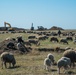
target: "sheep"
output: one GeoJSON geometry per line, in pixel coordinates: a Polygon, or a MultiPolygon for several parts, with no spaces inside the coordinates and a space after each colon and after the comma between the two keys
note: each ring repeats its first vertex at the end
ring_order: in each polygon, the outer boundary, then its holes
{"type": "Polygon", "coordinates": [[[22,54],[26,52],[26,53],[29,52],[28,49],[24,46],[25,45],[21,43],[17,43],[17,48],[22,54]]]}
{"type": "Polygon", "coordinates": [[[54,37],[50,38],[51,43],[52,41],[57,42],[59,42],[58,38],[54,37]]]}
{"type": "Polygon", "coordinates": [[[7,48],[11,49],[15,49],[15,46],[13,42],[10,42],[7,44],[7,48]]]}
{"type": "Polygon", "coordinates": [[[3,66],[4,64],[6,69],[7,67],[6,63],[9,63],[9,67],[11,67],[11,63],[13,67],[15,66],[16,62],[16,61],[13,54],[8,52],[3,52],[1,55],[2,67],[3,70],[3,66]]]}
{"type": "Polygon", "coordinates": [[[66,50],[63,54],[64,57],[66,57],[70,58],[71,62],[71,67],[73,64],[73,68],[75,66],[76,58],[76,52],[73,50],[66,50]]]}
{"type": "Polygon", "coordinates": [[[35,39],[37,37],[33,35],[31,35],[27,37],[29,38],[27,39],[35,39]]]}
{"type": "Polygon", "coordinates": [[[36,44],[37,46],[41,44],[40,43],[39,40],[31,39],[27,41],[33,44],[36,44]]]}
{"type": "Polygon", "coordinates": [[[60,68],[62,68],[63,66],[64,70],[68,68],[70,64],[68,58],[62,57],[64,58],[60,58],[57,62],[58,72],[60,75],[60,68]]]}
{"type": "Polygon", "coordinates": [[[66,39],[67,40],[69,41],[73,41],[73,38],[71,36],[67,36],[66,39]]]}
{"type": "Polygon", "coordinates": [[[73,43],[76,44],[76,40],[74,40],[73,43]]]}
{"type": "Polygon", "coordinates": [[[46,70],[50,71],[51,67],[51,60],[49,58],[45,58],[44,61],[44,65],[46,70]]]}
{"type": "Polygon", "coordinates": [[[28,40],[23,43],[27,46],[31,46],[31,44],[28,40]]]}
{"type": "Polygon", "coordinates": [[[68,62],[68,66],[71,67],[71,62],[70,58],[66,57],[62,57],[61,59],[69,61],[68,62]]]}
{"type": "Polygon", "coordinates": [[[68,41],[65,39],[61,39],[60,42],[68,44],[68,41]]]}
{"type": "Polygon", "coordinates": [[[23,40],[21,35],[17,37],[17,39],[18,43],[24,43],[24,40],[23,40]]]}
{"type": "Polygon", "coordinates": [[[47,59],[48,57],[51,61],[53,65],[55,60],[54,59],[54,55],[50,53],[47,55],[47,59]]]}
{"type": "Polygon", "coordinates": [[[38,39],[39,40],[44,40],[48,39],[48,36],[44,35],[43,36],[39,36],[38,39]]]}

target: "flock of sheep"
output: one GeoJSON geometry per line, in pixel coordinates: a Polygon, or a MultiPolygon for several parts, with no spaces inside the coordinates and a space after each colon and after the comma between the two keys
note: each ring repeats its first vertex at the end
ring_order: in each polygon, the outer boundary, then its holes
{"type": "MultiPolygon", "coordinates": [[[[72,66],[75,67],[76,57],[76,51],[72,50],[68,50],[63,53],[63,57],[60,58],[57,62],[57,66],[58,70],[57,68],[59,74],[60,74],[60,70],[63,66],[64,70],[65,70],[72,67],[72,66]]],[[[7,67],[6,63],[9,63],[9,67],[11,67],[11,63],[14,68],[16,63],[16,62],[15,58],[13,54],[8,52],[3,52],[1,55],[2,67],[2,69],[4,64],[6,69],[7,67]]],[[[45,70],[46,70],[50,71],[51,67],[51,64],[52,66],[55,62],[55,58],[53,54],[49,53],[45,59],[44,58],[44,62],[45,70]]]]}
{"type": "MultiPolygon", "coordinates": [[[[60,58],[57,62],[58,73],[60,74],[60,68],[62,68],[63,66],[64,70],[68,69],[72,67],[75,67],[76,57],[76,51],[69,49],[71,50],[68,50],[64,51],[63,55],[64,56],[60,58]]],[[[47,59],[46,57],[44,61],[45,69],[49,71],[51,67],[52,63],[53,65],[55,60],[53,59],[55,58],[53,54],[51,54],[51,53],[47,55],[47,59]]]]}
{"type": "MultiPolygon", "coordinates": [[[[60,75],[60,70],[63,66],[64,70],[65,70],[72,67],[72,66],[75,67],[76,57],[76,51],[71,49],[72,50],[68,50],[64,51],[63,55],[64,56],[60,58],[57,62],[57,71],[60,75]]],[[[16,63],[16,62],[15,58],[13,54],[9,52],[4,52],[0,55],[1,57],[2,67],[2,69],[4,64],[5,68],[7,68],[7,64],[5,63],[9,63],[9,67],[11,67],[11,63],[14,68],[16,63]]],[[[51,67],[55,62],[55,58],[53,54],[49,53],[45,59],[44,58],[44,62],[45,70],[46,70],[50,71],[51,67]]],[[[22,42],[24,41],[19,38],[17,46],[19,50],[22,50],[24,49],[20,47],[23,47],[21,46],[21,42],[22,42]]],[[[57,41],[58,43],[58,39],[54,37],[50,39],[50,41],[54,40],[52,41],[57,41]]],[[[42,39],[49,38],[47,37],[43,36],[45,37],[40,37],[39,40],[42,39]]],[[[62,40],[60,41],[68,44],[66,41],[67,40],[62,40]]],[[[34,42],[38,44],[40,43],[36,42],[34,42]]],[[[25,51],[21,51],[23,52],[25,51]]],[[[33,37],[33,36],[32,35],[32,37],[33,37]]],[[[29,36],[29,38],[30,38],[30,37],[29,36]]],[[[30,43],[30,40],[29,41],[30,43]]]]}

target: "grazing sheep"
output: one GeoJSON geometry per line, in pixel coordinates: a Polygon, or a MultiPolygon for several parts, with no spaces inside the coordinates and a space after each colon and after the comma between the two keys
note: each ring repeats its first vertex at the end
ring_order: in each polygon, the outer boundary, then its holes
{"type": "Polygon", "coordinates": [[[3,65],[4,63],[6,69],[7,67],[6,63],[9,63],[9,67],[11,67],[11,62],[13,66],[14,67],[16,63],[16,61],[13,54],[8,52],[3,52],[1,55],[2,67],[3,69],[3,65]]]}
{"type": "Polygon", "coordinates": [[[53,65],[54,63],[54,55],[50,53],[47,55],[47,59],[48,57],[51,61],[53,65]]]}
{"type": "Polygon", "coordinates": [[[62,58],[57,61],[58,72],[60,75],[60,68],[62,68],[63,66],[64,70],[68,68],[69,64],[68,60],[66,59],[65,61],[65,58],[62,58]]]}
{"type": "Polygon", "coordinates": [[[49,71],[50,71],[51,67],[51,60],[49,58],[45,58],[44,63],[45,69],[49,71]]]}
{"type": "Polygon", "coordinates": [[[68,41],[65,39],[61,39],[60,42],[68,44],[68,41]]]}
{"type": "Polygon", "coordinates": [[[65,57],[66,57],[70,58],[71,62],[71,66],[72,64],[74,68],[76,60],[76,52],[73,50],[68,50],[64,52],[63,55],[65,57]]]}
{"type": "Polygon", "coordinates": [[[52,41],[56,42],[60,42],[59,41],[56,37],[52,37],[50,40],[52,43],[52,41]]]}
{"type": "Polygon", "coordinates": [[[71,62],[70,58],[66,57],[62,57],[61,59],[69,61],[68,62],[68,66],[71,67],[71,62]]]}
{"type": "Polygon", "coordinates": [[[39,40],[31,39],[27,41],[33,44],[36,44],[37,46],[41,44],[40,43],[39,40]]]}
{"type": "Polygon", "coordinates": [[[76,40],[74,40],[73,43],[76,44],[76,40]]]}
{"type": "Polygon", "coordinates": [[[27,39],[35,39],[37,37],[33,35],[31,35],[27,37],[29,38],[27,39]]]}
{"type": "Polygon", "coordinates": [[[44,40],[48,39],[48,36],[44,35],[43,36],[39,36],[38,39],[39,40],[44,40]]]}
{"type": "Polygon", "coordinates": [[[23,43],[27,46],[31,46],[31,44],[28,40],[23,43]]]}
{"type": "Polygon", "coordinates": [[[74,44],[76,44],[76,35],[73,41],[74,44]]]}
{"type": "Polygon", "coordinates": [[[73,38],[71,36],[67,36],[66,39],[69,41],[73,41],[73,38]]]}

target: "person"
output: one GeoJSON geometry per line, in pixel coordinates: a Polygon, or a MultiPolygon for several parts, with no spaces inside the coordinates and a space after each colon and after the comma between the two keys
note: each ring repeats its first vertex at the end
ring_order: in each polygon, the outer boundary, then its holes
{"type": "Polygon", "coordinates": [[[61,34],[61,31],[59,29],[58,32],[59,38],[61,34]]]}

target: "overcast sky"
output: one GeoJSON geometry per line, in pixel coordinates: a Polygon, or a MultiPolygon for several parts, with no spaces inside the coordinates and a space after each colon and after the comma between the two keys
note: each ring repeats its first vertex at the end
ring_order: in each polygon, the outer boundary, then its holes
{"type": "Polygon", "coordinates": [[[3,27],[4,25],[4,23],[5,21],[11,24],[12,27],[19,27],[27,29],[30,29],[31,27],[32,22],[33,24],[33,25],[36,29],[38,25],[39,26],[42,26],[46,28],[51,28],[52,26],[56,26],[61,27],[65,29],[76,29],[76,0],[0,0],[0,26],[3,27]]]}

